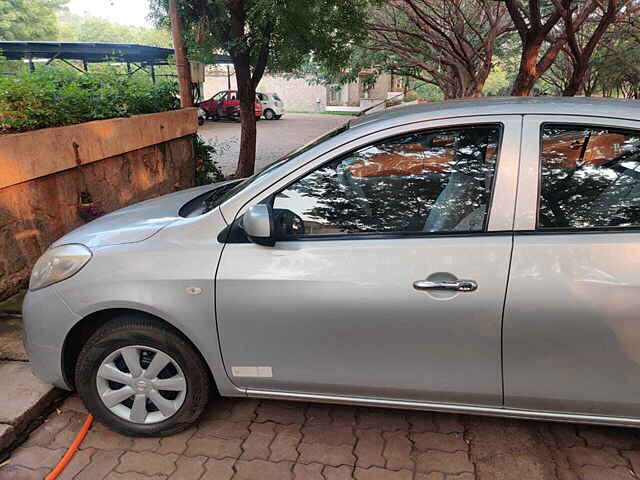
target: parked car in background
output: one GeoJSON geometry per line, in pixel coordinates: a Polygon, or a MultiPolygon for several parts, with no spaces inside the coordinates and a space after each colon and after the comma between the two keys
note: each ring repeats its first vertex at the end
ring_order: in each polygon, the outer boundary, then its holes
{"type": "Polygon", "coordinates": [[[76,388],[97,420],[126,435],[168,435],[188,427],[205,409],[211,392],[231,396],[342,403],[640,427],[640,102],[587,98],[480,99],[416,105],[359,117],[248,178],[194,188],[137,204],[96,219],[56,241],[35,264],[23,308],[26,345],[36,377],[65,389],[76,388]]]}
{"type": "MultiPolygon", "coordinates": [[[[227,119],[240,120],[240,102],[237,90],[224,90],[217,93],[208,100],[199,103],[199,107],[205,111],[207,119],[216,120],[227,118],[227,119]]],[[[262,103],[256,97],[255,106],[255,110],[256,120],[259,120],[263,113],[262,103]]]]}
{"type": "Polygon", "coordinates": [[[278,120],[283,116],[284,112],[284,104],[281,98],[275,93],[261,93],[257,93],[257,97],[261,104],[263,108],[263,114],[265,119],[270,120],[278,120]]]}

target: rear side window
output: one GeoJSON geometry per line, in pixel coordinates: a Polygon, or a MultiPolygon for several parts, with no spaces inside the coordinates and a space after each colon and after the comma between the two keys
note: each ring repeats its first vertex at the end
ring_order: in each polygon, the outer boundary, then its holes
{"type": "Polygon", "coordinates": [[[477,232],[485,229],[496,163],[500,132],[499,125],[481,125],[414,133],[370,145],[325,164],[289,186],[275,196],[273,205],[279,237],[284,239],[288,236],[384,233],[477,232]]]}
{"type": "Polygon", "coordinates": [[[580,229],[602,227],[625,227],[640,226],[640,131],[584,125],[579,126],[547,124],[542,127],[540,197],[538,225],[541,229],[561,228],[580,229]]]}
{"type": "Polygon", "coordinates": [[[277,94],[273,94],[273,98],[278,101],[281,101],[281,99],[277,94]]]}

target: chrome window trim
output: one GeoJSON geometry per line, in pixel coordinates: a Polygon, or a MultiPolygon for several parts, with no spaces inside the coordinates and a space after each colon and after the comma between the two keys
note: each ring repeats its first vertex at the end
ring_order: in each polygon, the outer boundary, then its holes
{"type": "MultiPolygon", "coordinates": [[[[640,121],[604,117],[569,115],[525,115],[523,120],[521,157],[518,178],[515,212],[514,231],[532,231],[536,233],[550,233],[554,229],[538,229],[537,223],[540,194],[540,167],[541,137],[542,129],[545,124],[588,126],[607,128],[617,128],[638,130],[640,134],[640,121]]],[[[575,234],[592,232],[587,229],[559,229],[557,232],[575,234]]],[[[611,227],[610,230],[620,230],[620,227],[611,227]]]]}
{"type": "MultiPolygon", "coordinates": [[[[368,132],[358,137],[351,139],[320,154],[305,160],[303,164],[296,167],[266,186],[254,185],[248,192],[240,192],[237,196],[230,199],[221,206],[222,213],[229,222],[245,212],[252,205],[264,201],[271,195],[324,164],[349,152],[386,139],[425,130],[487,124],[500,124],[502,140],[496,167],[487,232],[509,230],[513,228],[514,209],[516,194],[516,181],[518,168],[520,140],[522,129],[522,115],[489,115],[456,117],[409,123],[390,128],[368,132]]],[[[481,234],[486,232],[476,232],[481,234]]]]}

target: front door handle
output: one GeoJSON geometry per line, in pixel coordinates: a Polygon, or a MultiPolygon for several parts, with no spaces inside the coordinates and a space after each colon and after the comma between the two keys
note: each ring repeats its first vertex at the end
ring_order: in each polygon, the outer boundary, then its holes
{"type": "Polygon", "coordinates": [[[440,281],[420,280],[413,282],[413,287],[417,290],[446,290],[464,292],[471,292],[476,290],[478,286],[477,282],[473,280],[465,280],[462,279],[454,281],[440,281]]]}

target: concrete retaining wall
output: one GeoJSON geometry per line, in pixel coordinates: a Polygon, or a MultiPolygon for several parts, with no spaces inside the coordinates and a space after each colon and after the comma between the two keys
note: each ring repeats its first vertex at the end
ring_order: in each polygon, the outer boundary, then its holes
{"type": "Polygon", "coordinates": [[[196,109],[186,109],[132,117],[92,122],[72,126],[46,129],[19,134],[0,136],[0,300],[15,293],[26,284],[33,264],[51,242],[95,216],[109,212],[130,204],[194,185],[195,170],[191,135],[197,131],[196,109]],[[80,205],[88,199],[92,203],[80,205]]]}

